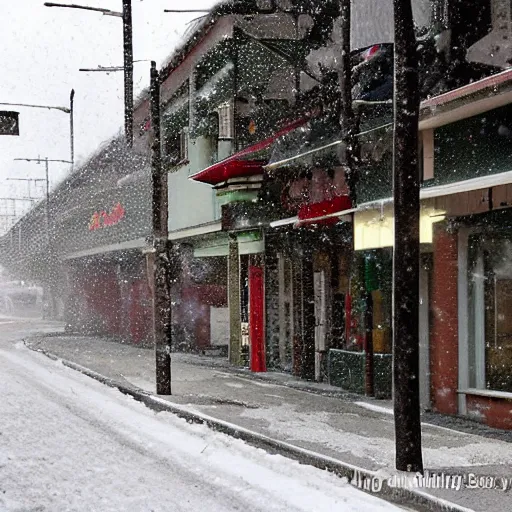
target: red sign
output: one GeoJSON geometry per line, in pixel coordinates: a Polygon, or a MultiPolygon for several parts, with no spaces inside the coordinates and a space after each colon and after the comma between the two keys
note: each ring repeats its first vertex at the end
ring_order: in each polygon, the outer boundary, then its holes
{"type": "Polygon", "coordinates": [[[94,213],[89,223],[88,227],[90,231],[94,231],[100,229],[117,224],[123,219],[125,215],[125,211],[121,204],[122,203],[117,203],[110,213],[103,211],[94,213]]]}

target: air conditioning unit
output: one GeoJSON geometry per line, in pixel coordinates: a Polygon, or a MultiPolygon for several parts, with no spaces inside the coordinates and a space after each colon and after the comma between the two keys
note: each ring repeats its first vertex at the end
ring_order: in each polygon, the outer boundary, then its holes
{"type": "Polygon", "coordinates": [[[504,68],[512,67],[512,0],[491,0],[492,16],[492,29],[490,33],[470,47],[467,52],[467,61],[474,62],[504,68]]]}
{"type": "Polygon", "coordinates": [[[234,139],[234,129],[233,108],[231,103],[225,103],[218,107],[219,125],[219,139],[234,139]]]}
{"type": "Polygon", "coordinates": [[[275,11],[276,5],[275,7],[274,0],[256,0],[256,4],[257,8],[260,12],[271,12],[275,11]]]}

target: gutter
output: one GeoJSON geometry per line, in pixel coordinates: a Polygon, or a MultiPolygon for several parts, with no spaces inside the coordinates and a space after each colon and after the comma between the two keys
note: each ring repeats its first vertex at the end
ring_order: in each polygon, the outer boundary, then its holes
{"type": "Polygon", "coordinates": [[[420,108],[424,109],[446,104],[450,102],[489,88],[504,84],[507,82],[512,81],[512,69],[510,69],[478,81],[429,99],[422,101],[420,108]]]}

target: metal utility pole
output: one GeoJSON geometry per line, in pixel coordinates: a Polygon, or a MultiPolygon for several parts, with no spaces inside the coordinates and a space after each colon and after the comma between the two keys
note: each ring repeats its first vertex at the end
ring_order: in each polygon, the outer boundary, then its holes
{"type": "Polygon", "coordinates": [[[49,2],[43,3],[47,7],[56,7],[71,8],[99,12],[104,15],[122,18],[123,24],[124,82],[124,93],[125,105],[124,109],[125,127],[125,142],[130,149],[133,145],[133,46],[132,23],[132,15],[131,0],[122,0],[122,12],[118,12],[108,9],[92,7],[74,4],[65,4],[49,2]]]}
{"type": "Polygon", "coordinates": [[[354,157],[356,140],[355,136],[355,118],[352,103],[352,76],[351,53],[351,4],[352,0],[341,0],[341,4],[340,8],[342,37],[339,79],[341,92],[341,122],[342,139],[346,145],[346,180],[354,208],[356,204],[356,171],[354,168],[355,161],[354,157]]]}
{"type": "Polygon", "coordinates": [[[127,146],[131,148],[133,145],[133,45],[132,22],[132,17],[131,0],[123,0],[123,8],[122,12],[123,26],[124,71],[124,88],[125,110],[125,133],[127,146]]]}
{"type": "Polygon", "coordinates": [[[50,318],[54,318],[55,314],[55,294],[53,290],[55,282],[53,268],[54,251],[53,247],[51,231],[50,193],[49,166],[49,162],[56,162],[73,164],[70,160],[50,159],[47,157],[43,159],[39,158],[15,158],[14,161],[23,161],[40,163],[45,162],[46,199],[45,204],[46,232],[48,252],[48,274],[47,278],[48,282],[48,290],[50,310],[50,318]]]}
{"type": "Polygon", "coordinates": [[[171,312],[170,259],[170,249],[168,237],[168,183],[167,172],[162,169],[160,118],[160,78],[155,62],[151,62],[150,81],[150,103],[152,194],[152,220],[154,249],[153,258],[153,297],[154,319],[154,334],[156,369],[156,393],[162,395],[171,395],[171,347],[172,335],[171,312]]]}
{"type": "Polygon", "coordinates": [[[50,193],[49,170],[48,159],[46,156],[45,161],[45,169],[46,191],[46,207],[45,211],[46,215],[46,227],[48,246],[50,247],[51,236],[50,231],[50,193]]]}
{"type": "Polygon", "coordinates": [[[73,172],[74,164],[74,100],[75,92],[73,88],[70,93],[70,106],[69,111],[70,109],[70,152],[71,168],[71,172],[73,172]]]}
{"type": "Polygon", "coordinates": [[[419,88],[418,61],[411,0],[394,0],[395,43],[394,48],[394,127],[393,184],[395,227],[394,231],[393,272],[393,361],[396,458],[396,470],[412,472],[423,472],[419,386],[419,264],[420,244],[419,240],[420,188],[418,153],[419,88]]]}

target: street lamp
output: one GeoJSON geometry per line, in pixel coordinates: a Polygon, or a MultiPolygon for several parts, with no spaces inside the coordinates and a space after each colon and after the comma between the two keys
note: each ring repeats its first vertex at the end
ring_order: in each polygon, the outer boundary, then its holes
{"type": "Polygon", "coordinates": [[[43,4],[48,7],[56,7],[71,8],[99,12],[107,16],[120,17],[123,21],[123,28],[124,76],[125,122],[125,137],[127,146],[132,148],[133,142],[133,48],[132,25],[132,17],[131,0],[122,0],[122,12],[118,12],[107,9],[73,4],[65,4],[49,2],[43,4]]]}
{"type": "MultiPolygon", "coordinates": [[[[96,68],[79,68],[80,73],[81,72],[108,72],[106,73],[113,72],[122,71],[124,70],[124,66],[104,66],[98,65],[98,67],[96,68]]],[[[144,62],[150,62],[150,60],[148,59],[141,59],[139,60],[134,60],[133,63],[144,62]]]]}
{"type": "Polygon", "coordinates": [[[70,115],[70,163],[73,171],[74,161],[74,98],[75,92],[73,88],[70,93],[70,100],[69,107],[56,106],[40,105],[33,104],[15,103],[5,103],[1,102],[0,105],[13,106],[32,108],[46,109],[51,110],[57,110],[65,113],[70,115]]]}

